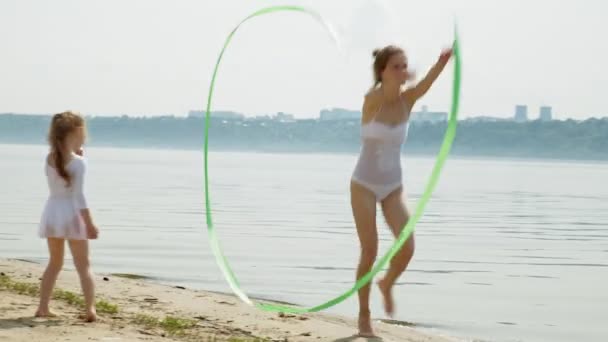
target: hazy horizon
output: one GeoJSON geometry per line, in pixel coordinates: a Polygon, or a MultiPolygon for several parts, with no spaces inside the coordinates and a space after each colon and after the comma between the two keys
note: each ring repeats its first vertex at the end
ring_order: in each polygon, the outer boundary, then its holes
{"type": "MultiPolygon", "coordinates": [[[[552,2],[541,0],[532,3],[523,1],[439,0],[412,2],[389,0],[326,1],[308,0],[289,3],[310,6],[320,12],[337,28],[345,53],[340,55],[322,28],[310,18],[299,14],[275,14],[251,21],[238,32],[224,59],[217,83],[213,109],[237,111],[252,116],[280,112],[293,113],[298,119],[316,117],[320,109],[338,107],[357,110],[361,105],[362,96],[371,83],[371,50],[388,43],[397,43],[406,49],[412,66],[420,77],[436,59],[441,49],[451,44],[454,20],[458,22],[463,54],[463,73],[461,117],[488,116],[511,117],[516,104],[528,104],[529,118],[536,119],[540,105],[551,105],[556,119],[572,118],[579,119],[608,115],[602,92],[608,79],[608,69],[600,67],[608,57],[608,48],[601,44],[599,32],[608,32],[602,13],[608,12],[608,4],[599,0],[552,2]]],[[[258,8],[284,2],[231,0],[211,4],[193,0],[173,2],[167,0],[84,2],[69,0],[49,2],[38,0],[5,0],[0,3],[0,39],[4,48],[0,56],[0,92],[3,96],[0,112],[27,113],[50,113],[71,109],[92,115],[166,115],[185,116],[189,110],[204,110],[213,66],[226,36],[238,21],[258,8]]],[[[450,107],[451,65],[418,106],[427,105],[429,110],[446,111],[450,107]]]]}
{"type": "MultiPolygon", "coordinates": [[[[188,113],[182,113],[178,114],[172,113],[149,114],[143,113],[138,114],[124,113],[113,113],[109,114],[97,113],[80,113],[89,118],[102,118],[121,117],[125,116],[132,119],[143,118],[168,117],[174,117],[177,119],[184,119],[189,117],[188,113]]],[[[499,120],[511,120],[515,121],[512,114],[507,116],[483,115],[473,115],[467,116],[459,115],[458,121],[491,118],[495,118],[499,120]]],[[[564,121],[568,120],[583,121],[591,119],[596,119],[603,120],[608,119],[608,114],[606,115],[593,115],[581,117],[556,117],[551,120],[556,121],[564,121]]],[[[244,120],[253,119],[260,119],[268,116],[269,120],[276,120],[273,116],[278,113],[258,113],[254,116],[247,113],[235,112],[244,115],[244,120]]],[[[6,112],[0,111],[0,115],[12,115],[35,116],[51,116],[57,113],[24,113],[6,112]]],[[[294,117],[294,120],[302,120],[319,119],[319,110],[315,114],[311,115],[294,117]]],[[[539,119],[537,115],[529,109],[529,115],[533,114],[528,118],[527,122],[532,122],[539,119]]],[[[226,112],[225,110],[217,109],[211,112],[226,112]]],[[[339,121],[348,121],[353,119],[336,119],[339,121]]],[[[239,119],[229,119],[238,121],[239,119]]],[[[349,110],[351,108],[342,108],[349,110]]],[[[203,118],[203,117],[198,116],[196,117],[203,118]]]]}

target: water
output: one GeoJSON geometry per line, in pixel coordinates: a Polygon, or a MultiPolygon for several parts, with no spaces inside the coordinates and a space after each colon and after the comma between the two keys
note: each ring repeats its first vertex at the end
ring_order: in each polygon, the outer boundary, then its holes
{"type": "MultiPolygon", "coordinates": [[[[444,174],[417,230],[417,252],[396,290],[398,309],[397,319],[414,323],[423,329],[493,341],[607,341],[608,331],[604,322],[608,312],[608,209],[608,163],[594,163],[494,160],[462,160],[451,158],[446,165],[444,174]]],[[[214,220],[226,253],[244,288],[251,295],[315,306],[347,290],[352,284],[359,249],[349,205],[348,184],[356,155],[283,155],[217,152],[210,155],[211,188],[214,220]]],[[[136,273],[153,277],[159,281],[218,291],[229,291],[208,247],[204,211],[202,153],[187,151],[163,151],[89,148],[88,198],[101,231],[101,239],[93,243],[93,260],[96,271],[136,273]]],[[[0,146],[0,208],[0,257],[24,258],[45,262],[45,241],[36,238],[37,223],[47,191],[43,174],[44,146],[0,146]]],[[[427,158],[403,158],[410,207],[413,212],[434,160],[427,158]]],[[[357,301],[353,297],[328,312],[351,316],[356,313],[357,301]]],[[[385,252],[393,239],[379,215],[381,251],[385,252]]],[[[382,317],[380,296],[373,292],[373,312],[382,317]]]]}

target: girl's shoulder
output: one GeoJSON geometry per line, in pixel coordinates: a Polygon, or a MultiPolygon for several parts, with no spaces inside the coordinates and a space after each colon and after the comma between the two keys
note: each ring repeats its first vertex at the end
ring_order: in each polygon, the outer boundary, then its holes
{"type": "Polygon", "coordinates": [[[71,159],[68,163],[68,167],[74,167],[79,169],[81,168],[85,168],[86,166],[86,162],[85,158],[74,153],[71,154],[71,159]]]}
{"type": "MultiPolygon", "coordinates": [[[[66,168],[72,164],[84,164],[86,163],[85,158],[74,153],[71,153],[68,159],[65,163],[66,168]]],[[[45,160],[45,164],[51,167],[56,167],[52,152],[50,152],[46,155],[45,160]]]]}

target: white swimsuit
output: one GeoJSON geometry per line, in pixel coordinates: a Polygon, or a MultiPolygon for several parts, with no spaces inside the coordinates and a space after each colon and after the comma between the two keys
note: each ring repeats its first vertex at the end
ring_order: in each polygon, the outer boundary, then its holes
{"type": "Polygon", "coordinates": [[[86,226],[79,210],[87,208],[87,202],[84,195],[83,189],[84,185],[85,163],[84,159],[76,154],[72,154],[72,158],[65,168],[71,177],[71,185],[67,186],[66,181],[60,176],[55,168],[46,163],[45,171],[50,193],[42,215],[39,227],[39,236],[42,238],[56,238],[76,240],[87,240],[86,226]]]}
{"type": "Polygon", "coordinates": [[[409,124],[407,120],[409,108],[401,107],[402,108],[404,120],[395,126],[375,120],[382,109],[382,107],[372,120],[362,125],[361,129],[362,145],[359,158],[352,176],[353,181],[363,186],[374,193],[377,201],[381,201],[402,185],[401,152],[401,148],[407,136],[409,124]]]}

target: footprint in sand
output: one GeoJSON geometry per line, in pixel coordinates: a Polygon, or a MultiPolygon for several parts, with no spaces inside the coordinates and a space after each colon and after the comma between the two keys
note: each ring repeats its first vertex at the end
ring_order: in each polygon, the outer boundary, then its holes
{"type": "Polygon", "coordinates": [[[234,306],[236,304],[224,301],[220,301],[215,303],[226,305],[234,306]]]}
{"type": "Polygon", "coordinates": [[[283,318],[294,318],[297,316],[290,314],[286,314],[282,312],[280,312],[279,314],[278,312],[278,317],[283,318]]]}
{"type": "Polygon", "coordinates": [[[152,297],[148,298],[144,298],[143,300],[148,303],[155,304],[156,304],[160,301],[156,298],[152,297]]]}

